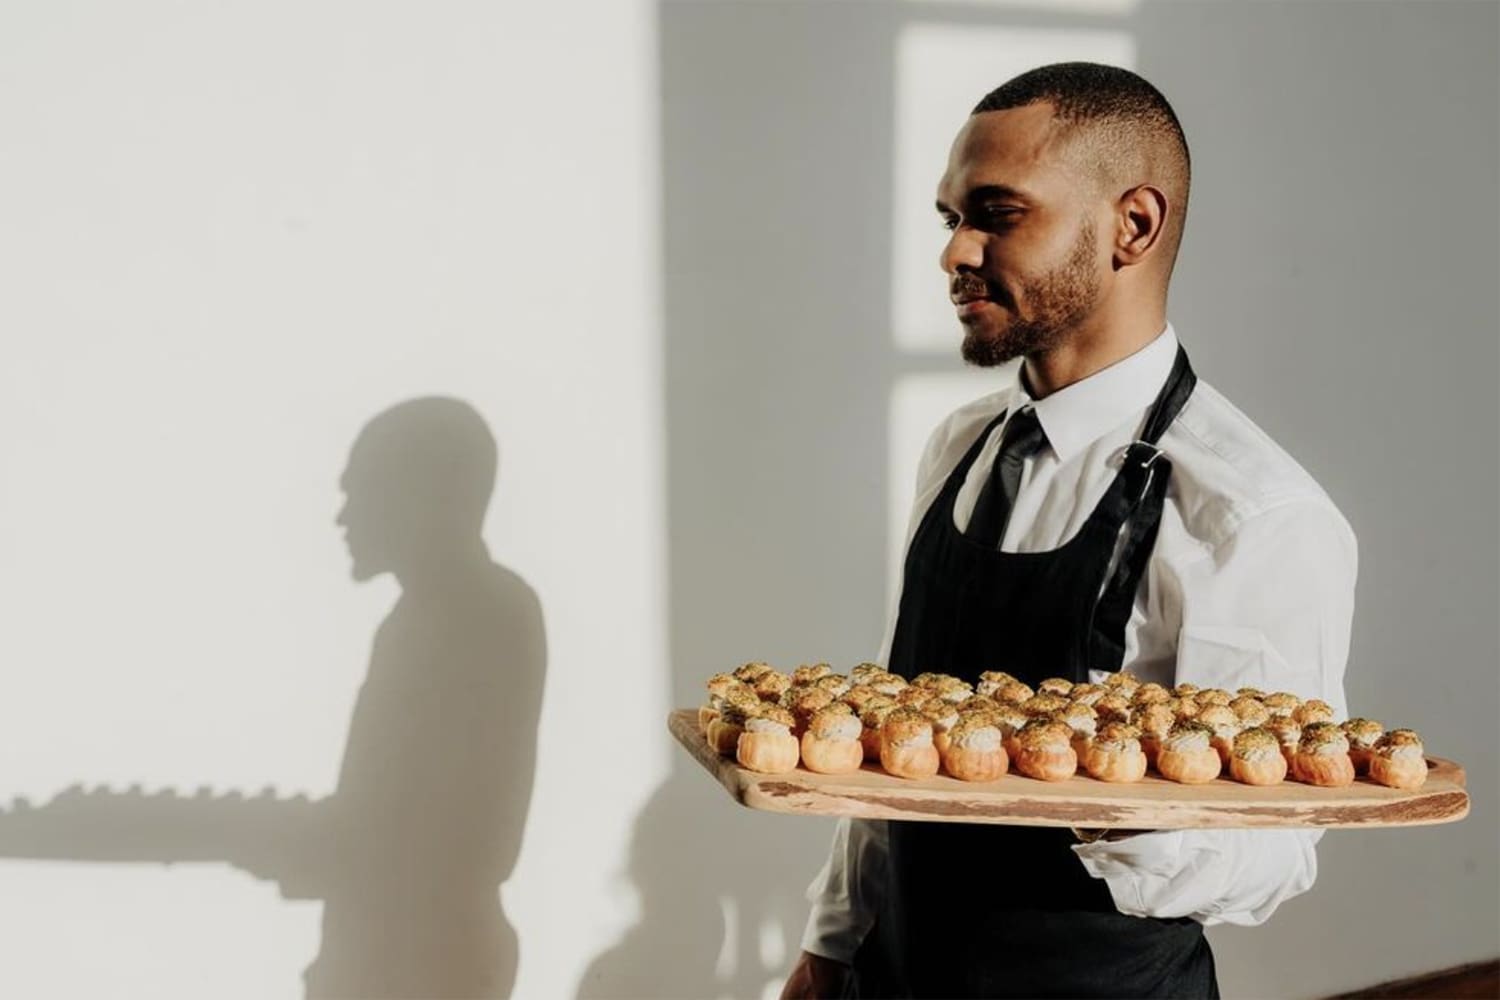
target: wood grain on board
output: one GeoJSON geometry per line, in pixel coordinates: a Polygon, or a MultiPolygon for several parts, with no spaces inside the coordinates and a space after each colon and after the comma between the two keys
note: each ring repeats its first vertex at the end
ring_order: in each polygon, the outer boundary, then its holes
{"type": "Polygon", "coordinates": [[[1097,781],[1081,772],[1065,782],[1045,782],[1010,773],[993,782],[970,783],[942,775],[923,780],[899,779],[868,763],[860,771],[844,775],[822,775],[802,769],[772,776],[749,771],[713,751],[698,727],[696,708],[670,713],[667,727],[680,744],[740,803],[751,808],[792,814],[1022,825],[1151,829],[1222,827],[1367,827],[1427,825],[1461,820],[1470,810],[1463,769],[1452,761],[1429,756],[1429,777],[1421,789],[1402,792],[1361,778],[1346,788],[1322,788],[1289,781],[1257,788],[1223,777],[1207,784],[1185,785],[1151,775],[1132,785],[1097,781]]]}

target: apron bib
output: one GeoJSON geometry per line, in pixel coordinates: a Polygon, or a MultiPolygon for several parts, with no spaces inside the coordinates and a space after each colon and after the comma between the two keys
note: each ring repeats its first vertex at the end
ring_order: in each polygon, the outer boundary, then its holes
{"type": "MultiPolygon", "coordinates": [[[[1212,955],[1197,921],[1120,915],[1104,882],[1089,875],[1071,849],[1072,833],[1060,828],[890,821],[890,878],[878,920],[854,958],[858,996],[1217,997],[1212,955]]],[[[974,683],[981,671],[1004,670],[1034,687],[1048,676],[1087,682],[1090,670],[1117,671],[1123,662],[1125,627],[1156,536],[1172,464],[1154,445],[1191,395],[1196,379],[1180,346],[1171,374],[1153,404],[1140,439],[1129,446],[1121,469],[1079,532],[1057,550],[1013,554],[973,542],[953,525],[954,500],[989,435],[1005,418],[1003,411],[975,440],[925,514],[908,550],[889,670],[909,679],[922,671],[949,673],[974,683]]]]}

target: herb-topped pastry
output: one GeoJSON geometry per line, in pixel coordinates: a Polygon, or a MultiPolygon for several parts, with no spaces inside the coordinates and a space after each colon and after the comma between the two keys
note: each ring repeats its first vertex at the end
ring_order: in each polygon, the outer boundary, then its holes
{"type": "Polygon", "coordinates": [[[1229,765],[1230,774],[1235,780],[1252,785],[1265,785],[1276,784],[1283,780],[1287,772],[1287,762],[1281,751],[1277,737],[1266,728],[1251,727],[1241,731],[1234,737],[1229,765]]]}
{"type": "Polygon", "coordinates": [[[1304,724],[1297,752],[1293,760],[1291,769],[1294,778],[1305,783],[1328,787],[1339,787],[1351,784],[1355,778],[1355,770],[1349,754],[1349,742],[1342,729],[1331,722],[1312,722],[1304,724]]]}
{"type": "Polygon", "coordinates": [[[1369,762],[1369,775],[1375,781],[1386,786],[1403,789],[1417,789],[1425,783],[1428,769],[1423,744],[1418,734],[1412,729],[1394,729],[1382,735],[1375,743],[1369,762]]]}

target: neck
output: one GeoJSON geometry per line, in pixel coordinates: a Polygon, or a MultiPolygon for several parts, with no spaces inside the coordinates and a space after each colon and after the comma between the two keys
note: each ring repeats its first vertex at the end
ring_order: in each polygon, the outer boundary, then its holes
{"type": "Polygon", "coordinates": [[[1058,348],[1026,356],[1023,367],[1026,384],[1033,397],[1039,399],[1088,377],[1136,353],[1162,333],[1167,323],[1163,312],[1149,312],[1139,321],[1114,323],[1095,328],[1080,328],[1058,348]]]}

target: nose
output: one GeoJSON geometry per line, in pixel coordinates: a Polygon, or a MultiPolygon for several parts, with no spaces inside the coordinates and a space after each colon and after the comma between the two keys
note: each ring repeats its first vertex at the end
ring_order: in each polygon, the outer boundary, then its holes
{"type": "Polygon", "coordinates": [[[984,260],[984,233],[960,223],[952,232],[940,255],[940,266],[943,271],[951,276],[958,274],[961,269],[977,270],[982,267],[984,260]]]}

